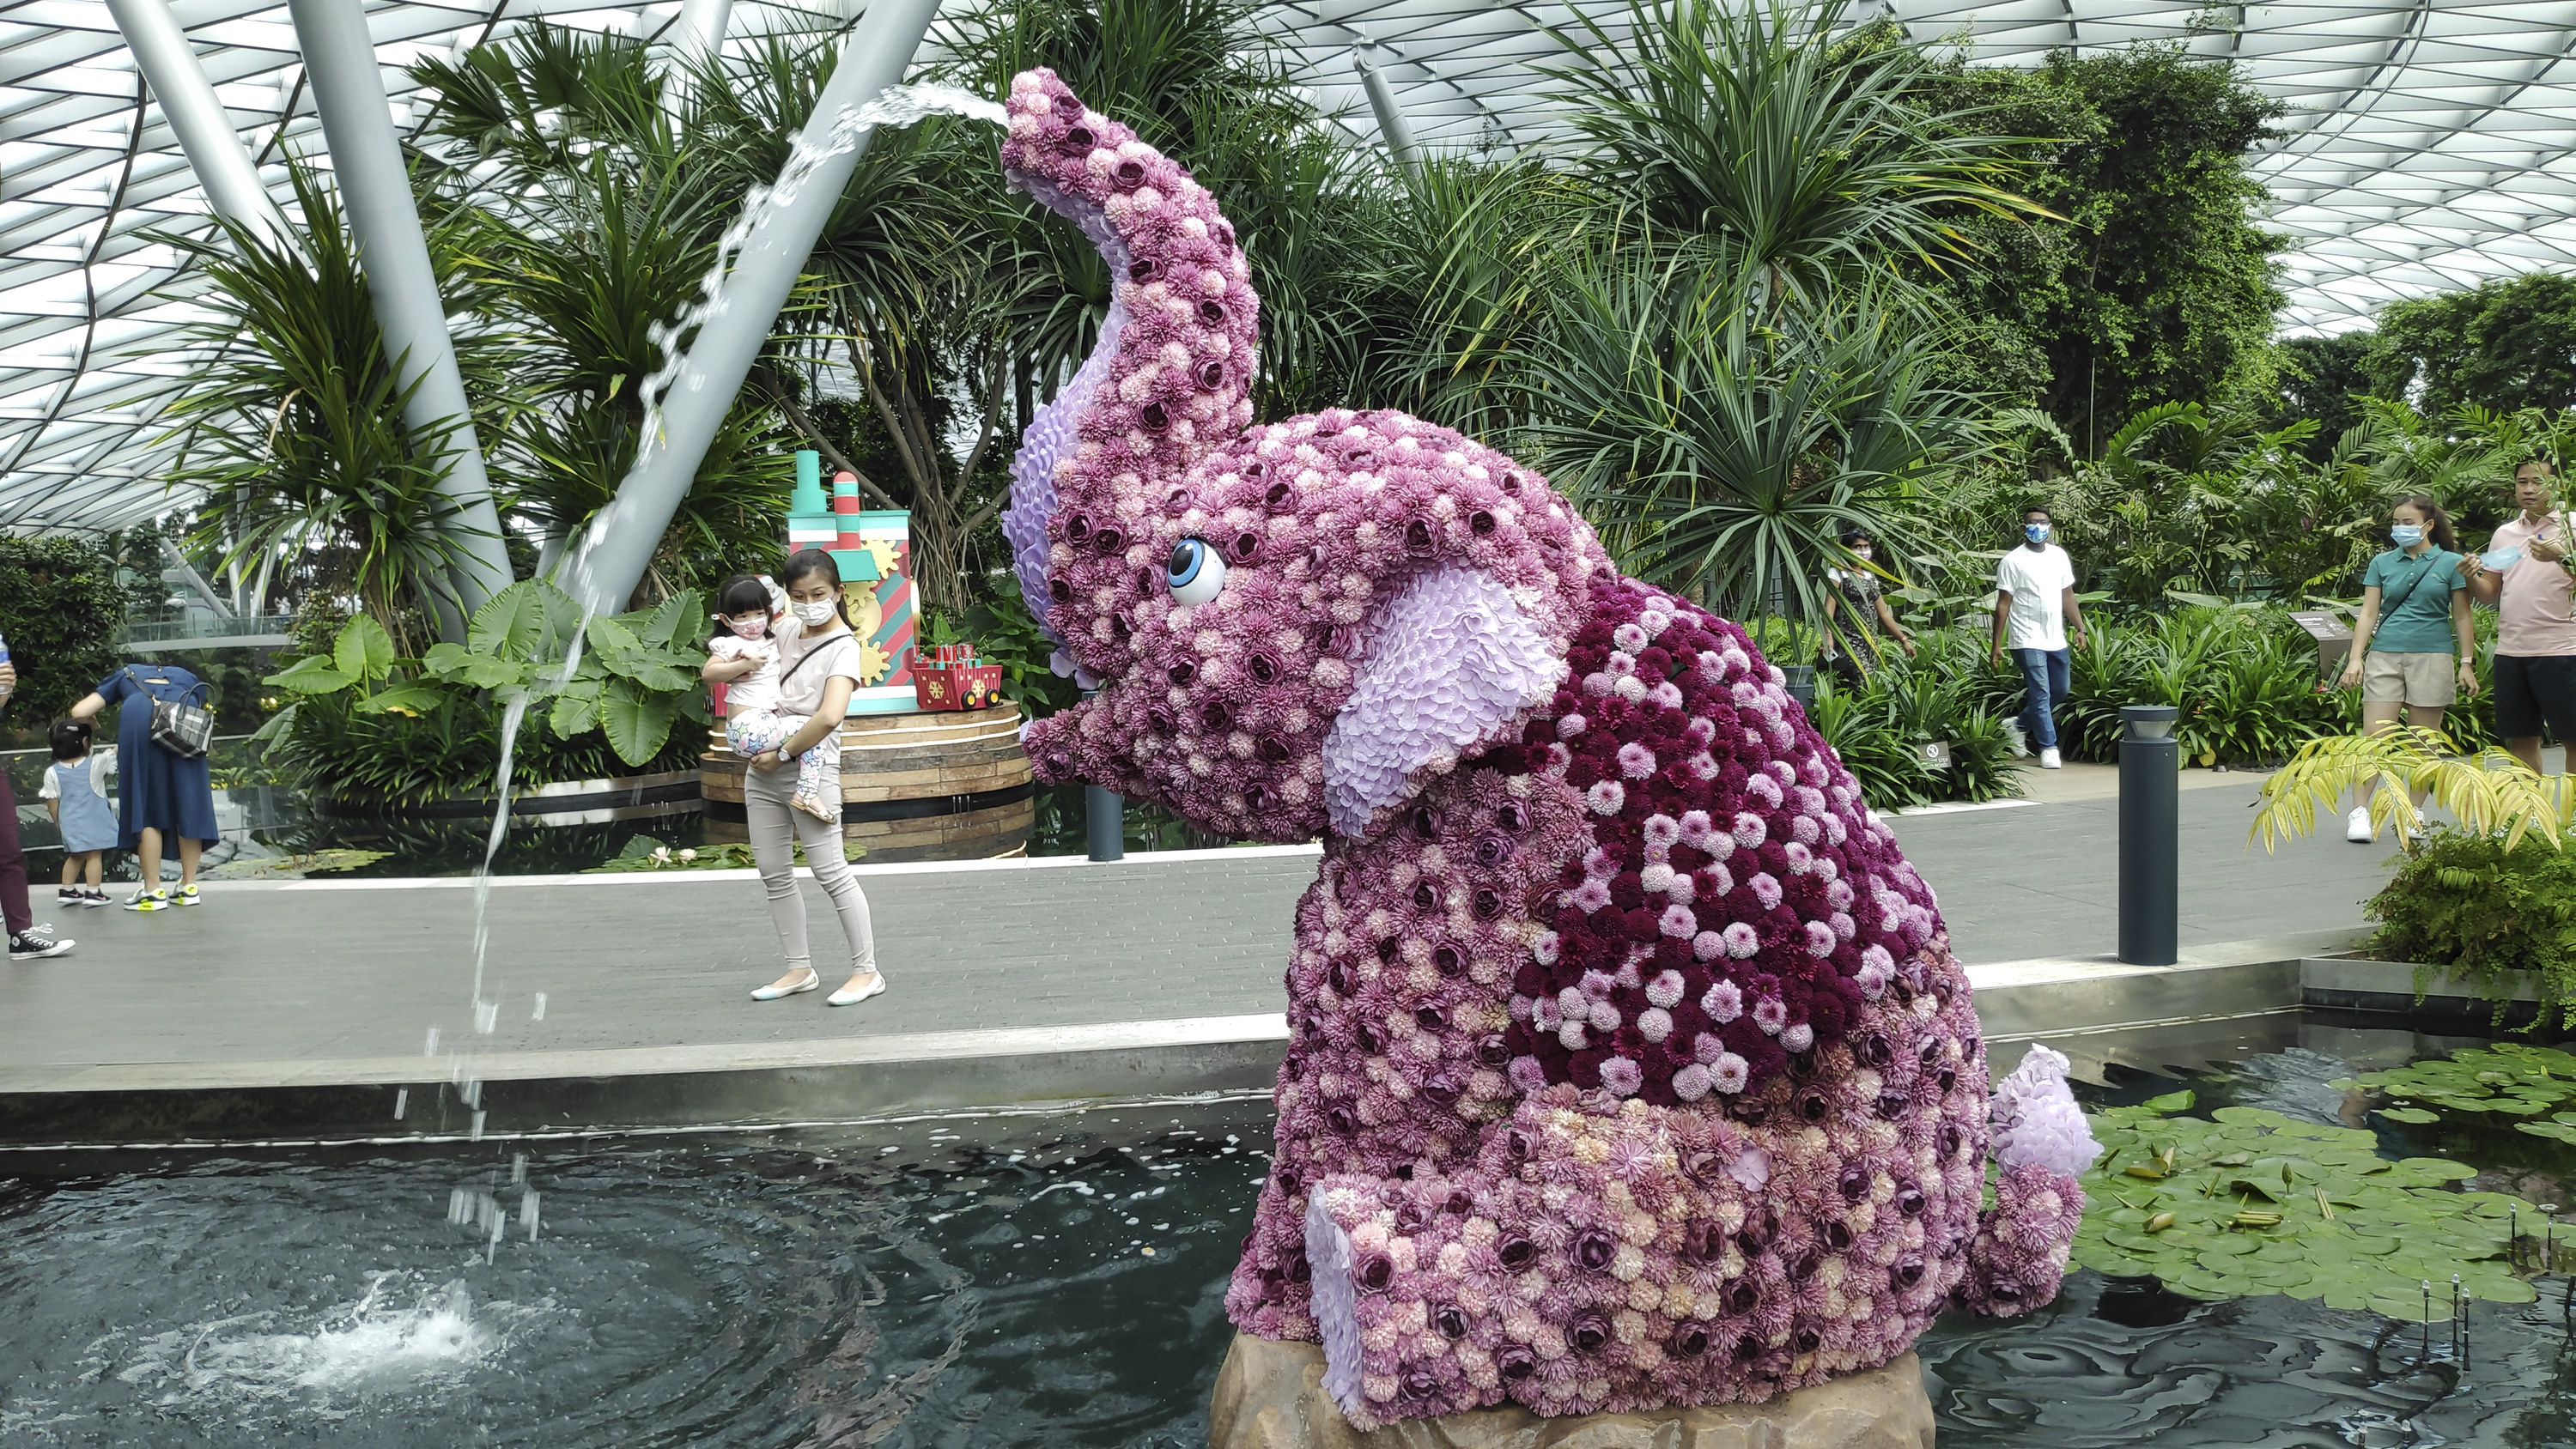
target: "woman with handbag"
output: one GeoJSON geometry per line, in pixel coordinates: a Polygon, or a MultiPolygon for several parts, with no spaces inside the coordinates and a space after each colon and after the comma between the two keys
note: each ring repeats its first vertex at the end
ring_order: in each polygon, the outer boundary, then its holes
{"type": "MultiPolygon", "coordinates": [[[[2463,694],[2473,696],[2478,692],[2471,596],[2458,568],[2461,557],[2449,517],[2433,498],[2412,494],[2393,504],[2389,531],[2392,547],[2373,558],[2365,575],[2363,599],[2341,684],[2362,687],[2364,731],[2373,733],[2392,727],[2402,714],[2416,728],[2439,730],[2445,710],[2463,694]]],[[[2368,805],[2374,784],[2356,786],[2360,801],[2348,816],[2348,840],[2368,845],[2377,833],[2368,805]]],[[[2421,814],[2400,826],[2411,834],[2421,834],[2421,814]]],[[[2415,791],[2412,799],[2419,812],[2425,792],[2415,791]]]]}
{"type": "Polygon", "coordinates": [[[73,720],[89,720],[112,703],[123,703],[118,726],[120,848],[137,852],[141,872],[136,892],[124,903],[125,909],[148,912],[198,904],[197,870],[203,846],[218,837],[206,749],[211,730],[207,686],[187,669],[163,663],[120,668],[70,709],[73,720]],[[176,893],[161,887],[161,864],[165,840],[175,837],[182,878],[176,893]]]}

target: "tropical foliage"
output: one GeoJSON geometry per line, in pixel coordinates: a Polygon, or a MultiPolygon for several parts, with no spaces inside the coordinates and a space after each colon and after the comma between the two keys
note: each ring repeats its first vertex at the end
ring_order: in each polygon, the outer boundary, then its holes
{"type": "Polygon", "coordinates": [[[697,745],[675,726],[708,720],[695,671],[704,654],[693,632],[706,611],[701,596],[685,590],[650,610],[588,619],[578,655],[571,651],[582,617],[578,604],[548,583],[515,584],[474,613],[466,644],[440,642],[418,658],[403,657],[371,617],[355,617],[342,628],[329,655],[306,656],[265,682],[299,697],[261,730],[274,759],[298,771],[313,793],[346,805],[395,810],[453,797],[470,798],[496,788],[504,734],[516,728],[514,786],[684,767],[695,759],[697,745]]]}
{"type": "Polygon", "coordinates": [[[15,690],[6,703],[14,725],[39,732],[124,662],[115,636],[134,598],[116,583],[115,557],[90,542],[73,538],[0,537],[0,640],[5,640],[16,675],[15,690]]]}
{"type": "Polygon", "coordinates": [[[2529,1025],[2576,1026],[2576,853],[2563,848],[2564,828],[2508,840],[2473,831],[2441,830],[2411,854],[2387,886],[2365,909],[2380,925],[2370,944],[2374,956],[2421,964],[2424,974],[2475,983],[2491,1002],[2500,1024],[2518,992],[2537,998],[2539,1013],[2529,1025]]]}

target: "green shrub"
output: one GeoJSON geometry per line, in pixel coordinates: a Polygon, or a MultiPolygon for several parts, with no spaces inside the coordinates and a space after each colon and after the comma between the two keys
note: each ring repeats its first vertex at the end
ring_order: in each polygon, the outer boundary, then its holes
{"type": "Polygon", "coordinates": [[[398,658],[391,640],[372,618],[361,614],[341,627],[329,654],[308,655],[265,682],[298,698],[261,730],[274,760],[296,770],[311,791],[348,809],[399,810],[441,799],[489,794],[496,786],[507,707],[526,701],[513,755],[512,788],[688,768],[700,753],[693,725],[709,720],[696,668],[703,658],[695,637],[706,608],[700,595],[685,589],[655,609],[587,619],[584,650],[569,679],[559,677],[574,634],[585,623],[578,605],[549,583],[513,584],[475,613],[466,645],[438,643],[421,660],[398,658]]]}
{"type": "Polygon", "coordinates": [[[1894,655],[1855,690],[1821,669],[1811,720],[1855,777],[1868,804],[1883,811],[1948,800],[1981,801],[2021,793],[2012,765],[2020,744],[2016,729],[1985,706],[1991,684],[1981,673],[1950,668],[1955,647],[1937,648],[1927,639],[1915,663],[1894,655]],[[1937,740],[1950,744],[1950,768],[1938,771],[1923,763],[1920,746],[1937,740]]]}
{"type": "Polygon", "coordinates": [[[13,725],[36,730],[58,717],[127,660],[117,648],[116,635],[126,617],[131,592],[115,583],[116,561],[102,549],[76,538],[0,537],[0,637],[5,637],[18,678],[9,705],[13,725]]]}
{"type": "Polygon", "coordinates": [[[2479,986],[2501,1018],[2516,988],[2529,988],[2540,1001],[2543,1021],[2554,1009],[2563,1025],[2576,1025],[2576,855],[2542,835],[2528,835],[2508,850],[2504,840],[2483,833],[2441,828],[2407,859],[2389,885],[2366,904],[2366,916],[2381,923],[2370,947],[2380,958],[2418,962],[2479,986]]]}
{"type": "Polygon", "coordinates": [[[2123,705],[2170,704],[2182,711],[2176,729],[2186,764],[2270,765],[2291,756],[2306,740],[2339,730],[2347,704],[2337,692],[2318,693],[2315,644],[2282,610],[2243,607],[2211,608],[2194,606],[2129,622],[2096,618],[2084,647],[2073,652],[2068,703],[2059,712],[2061,743],[2071,758],[2116,761],[2123,705]]]}

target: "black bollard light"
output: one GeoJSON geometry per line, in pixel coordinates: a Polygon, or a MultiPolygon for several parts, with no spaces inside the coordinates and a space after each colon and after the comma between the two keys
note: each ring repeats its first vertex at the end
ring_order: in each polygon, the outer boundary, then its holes
{"type": "Polygon", "coordinates": [[[1085,788],[1088,858],[1094,862],[1113,862],[1123,859],[1123,798],[1098,784],[1087,784],[1085,788]]]}
{"type": "Polygon", "coordinates": [[[2164,705],[2135,705],[2122,707],[2124,730],[2120,743],[2118,956],[2124,964],[2175,965],[2178,952],[2178,800],[2179,742],[2172,736],[2179,709],[2164,705]]]}

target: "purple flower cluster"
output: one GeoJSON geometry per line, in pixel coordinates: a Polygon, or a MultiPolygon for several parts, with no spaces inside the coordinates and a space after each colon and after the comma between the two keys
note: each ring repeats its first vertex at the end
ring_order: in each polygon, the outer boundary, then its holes
{"type": "Polygon", "coordinates": [[[1321,875],[1298,903],[1275,1158],[1226,1301],[1244,1331],[1325,1343],[1328,1387],[1357,1426],[1512,1401],[1551,1415],[1761,1398],[1900,1354],[1945,1302],[2020,1312],[2052,1297],[2082,1202],[2067,1166],[2088,1142],[2058,1072],[2038,1052],[2004,1097],[1997,1205],[1980,1212],[1989,1130],[1985,1058],[1966,983],[1924,884],[1741,628],[1614,573],[1589,526],[1535,473],[1453,432],[1397,413],[1340,411],[1249,427],[1255,305],[1233,231],[1187,174],[1038,71],[1014,81],[1005,156],[1017,185],[1084,227],[1121,278],[1101,349],[1026,439],[1008,528],[1025,588],[1099,696],[1031,727],[1026,738],[1041,779],[1085,779],[1165,804],[1206,829],[1275,841],[1327,836],[1321,875]],[[1176,544],[1214,579],[1183,592],[1176,544]]]}

